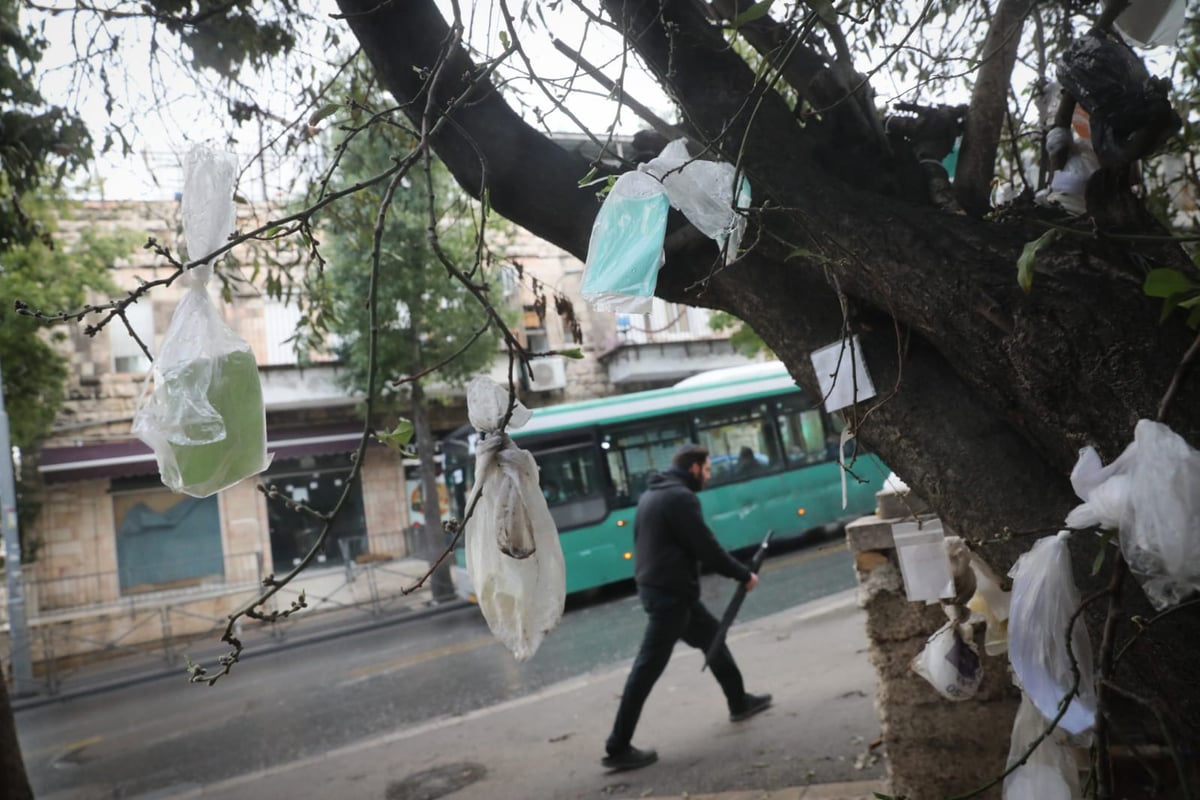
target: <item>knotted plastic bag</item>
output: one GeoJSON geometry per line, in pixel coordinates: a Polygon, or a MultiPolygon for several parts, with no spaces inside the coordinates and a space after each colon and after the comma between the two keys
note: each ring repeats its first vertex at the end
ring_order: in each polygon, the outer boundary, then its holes
{"type": "Polygon", "coordinates": [[[649,312],[659,270],[663,261],[663,244],[670,205],[665,190],[659,181],[641,172],[631,171],[620,176],[608,193],[593,225],[580,295],[597,311],[645,314],[649,312]]]}
{"type": "MultiPolygon", "coordinates": [[[[1082,796],[1080,788],[1078,771],[1069,748],[1061,742],[1059,733],[1053,732],[1041,741],[1024,762],[1005,778],[1003,788],[1003,800],[1080,800],[1082,796]]],[[[1012,729],[1007,766],[1011,766],[1021,759],[1047,728],[1048,722],[1038,711],[1028,696],[1023,694],[1012,729]]]]}
{"type": "MultiPolygon", "coordinates": [[[[225,323],[208,295],[207,284],[213,269],[209,263],[195,267],[181,279],[188,288],[173,315],[136,412],[131,431],[154,450],[163,483],[171,490],[205,498],[267,468],[271,460],[266,451],[265,413],[257,364],[249,345],[225,323]]],[[[234,228],[235,214],[231,197],[236,166],[232,155],[196,147],[186,158],[182,216],[189,254],[199,258],[222,246],[234,228]]]]}
{"type": "Polygon", "coordinates": [[[1129,501],[1119,537],[1123,553],[1132,570],[1142,582],[1142,587],[1152,604],[1159,610],[1178,603],[1182,598],[1200,589],[1200,453],[1164,424],[1144,419],[1136,423],[1134,443],[1130,447],[1133,462],[1128,479],[1129,501]]]}
{"type": "MultiPolygon", "coordinates": [[[[509,407],[509,393],[487,377],[476,377],[467,388],[468,415],[473,426],[483,434],[476,445],[476,479],[468,507],[479,499],[465,525],[467,568],[479,605],[492,633],[521,661],[533,656],[545,635],[560,621],[565,601],[565,566],[557,530],[539,485],[537,464],[530,453],[516,446],[500,428],[509,407]]],[[[532,416],[528,409],[516,403],[508,427],[522,427],[532,416]]]]}
{"type": "MultiPolygon", "coordinates": [[[[1031,549],[1020,557],[1009,573],[1013,580],[1008,621],[1010,662],[1021,686],[1043,716],[1051,720],[1057,716],[1060,704],[1074,685],[1074,676],[1065,642],[1069,621],[1080,605],[1080,595],[1072,577],[1069,551],[1067,545],[1068,534],[1064,531],[1038,540],[1031,549]]],[[[1080,674],[1079,689],[1058,725],[1072,734],[1084,733],[1095,725],[1096,701],[1091,644],[1083,620],[1077,620],[1072,631],[1071,646],[1080,674]]]]}
{"type": "Polygon", "coordinates": [[[1135,445],[1131,444],[1117,459],[1105,467],[1093,447],[1082,448],[1070,477],[1073,488],[1083,503],[1071,511],[1066,518],[1066,524],[1072,528],[1084,528],[1096,526],[1108,530],[1117,530],[1128,512],[1130,480],[1130,471],[1135,462],[1135,445]]]}
{"type": "Polygon", "coordinates": [[[983,678],[983,669],[978,651],[972,640],[972,626],[951,620],[931,636],[922,650],[911,662],[910,668],[926,680],[941,696],[954,701],[966,700],[975,695],[983,678]]]}
{"type": "Polygon", "coordinates": [[[725,263],[735,260],[745,228],[745,218],[735,210],[748,208],[751,200],[749,183],[744,176],[738,176],[735,167],[730,163],[694,159],[690,156],[684,139],[677,139],[668,144],[658,157],[640,166],[639,170],[646,172],[661,180],[671,205],[677,209],[703,234],[717,241],[725,253],[725,263]],[[735,177],[737,181],[737,198],[734,197],[735,177]]]}

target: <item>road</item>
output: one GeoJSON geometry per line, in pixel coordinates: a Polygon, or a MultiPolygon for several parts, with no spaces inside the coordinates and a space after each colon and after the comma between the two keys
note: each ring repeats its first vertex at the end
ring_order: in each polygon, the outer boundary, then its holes
{"type": "MultiPolygon", "coordinates": [[[[160,797],[328,751],[428,720],[457,716],[533,693],[540,689],[632,658],[645,621],[628,586],[572,608],[533,659],[520,665],[491,637],[476,608],[468,607],[252,658],[214,687],[188,685],[182,678],[156,679],[114,691],[19,711],[16,722],[27,766],[38,797],[160,797]]],[[[748,595],[739,619],[747,621],[852,587],[854,580],[849,555],[839,542],[776,555],[765,564],[759,588],[748,595]]],[[[732,593],[733,583],[711,575],[704,580],[704,599],[717,614],[732,593]]]]}

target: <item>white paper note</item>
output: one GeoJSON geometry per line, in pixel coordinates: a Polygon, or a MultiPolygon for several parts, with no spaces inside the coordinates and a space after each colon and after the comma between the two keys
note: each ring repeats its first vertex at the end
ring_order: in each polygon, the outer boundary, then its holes
{"type": "Polygon", "coordinates": [[[897,552],[908,600],[930,602],[954,596],[954,588],[951,567],[944,543],[945,537],[941,521],[931,520],[921,526],[916,522],[895,523],[892,528],[893,539],[897,552]]]}
{"type": "Polygon", "coordinates": [[[847,340],[841,340],[812,352],[810,358],[819,383],[826,410],[832,412],[875,396],[875,389],[866,367],[857,335],[847,340]]]}

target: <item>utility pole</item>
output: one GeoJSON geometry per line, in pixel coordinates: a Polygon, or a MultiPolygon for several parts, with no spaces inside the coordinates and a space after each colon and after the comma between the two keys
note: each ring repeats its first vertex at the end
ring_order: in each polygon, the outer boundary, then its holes
{"type": "Polygon", "coordinates": [[[7,589],[7,610],[13,674],[13,697],[19,697],[34,691],[30,640],[26,614],[22,575],[21,552],[18,531],[12,452],[7,414],[4,403],[2,372],[0,370],[0,521],[5,549],[5,566],[7,589]]]}

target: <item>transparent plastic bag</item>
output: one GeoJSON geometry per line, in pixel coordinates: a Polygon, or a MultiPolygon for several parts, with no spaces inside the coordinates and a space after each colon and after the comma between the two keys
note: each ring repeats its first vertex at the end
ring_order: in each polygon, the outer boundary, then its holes
{"type": "MultiPolygon", "coordinates": [[[[1003,800],[1082,800],[1077,767],[1069,748],[1060,741],[1061,734],[1053,732],[1042,740],[1028,757],[1025,762],[1006,777],[1003,786],[1003,800]]],[[[1030,747],[1047,728],[1048,722],[1039,712],[1028,696],[1023,694],[1012,729],[1007,766],[1011,766],[1024,756],[1030,747]]]]}
{"type": "Polygon", "coordinates": [[[663,261],[663,246],[670,203],[661,183],[643,172],[632,171],[621,175],[608,193],[593,225],[580,295],[597,311],[644,314],[649,312],[659,270],[663,261]]]}
{"type": "MultiPolygon", "coordinates": [[[[206,292],[212,268],[209,264],[193,268],[182,280],[189,287],[176,308],[135,414],[131,431],[154,450],[163,483],[171,490],[205,498],[267,468],[271,460],[266,451],[265,412],[257,364],[249,345],[226,324],[206,292]]],[[[199,147],[190,153],[185,165],[186,177],[183,204],[183,224],[189,252],[202,256],[219,247],[233,230],[234,213],[232,199],[234,171],[232,157],[199,147]]]]}
{"type": "Polygon", "coordinates": [[[677,139],[668,144],[659,156],[638,168],[661,180],[671,205],[677,209],[703,234],[717,241],[724,251],[727,265],[735,259],[745,228],[745,217],[737,213],[737,209],[747,209],[751,201],[750,185],[744,175],[738,176],[733,163],[693,159],[689,153],[684,139],[677,139]],[[737,197],[734,197],[735,178],[737,178],[737,197]]]}
{"type": "Polygon", "coordinates": [[[951,620],[929,637],[923,649],[910,663],[911,669],[926,680],[942,697],[956,701],[969,699],[976,694],[983,678],[983,669],[978,651],[972,640],[972,626],[951,620]]]}
{"type": "MultiPolygon", "coordinates": [[[[1013,579],[1008,622],[1010,662],[1020,685],[1046,719],[1056,718],[1061,703],[1074,684],[1074,676],[1065,642],[1068,623],[1081,602],[1072,576],[1070,555],[1067,545],[1068,534],[1064,532],[1038,540],[1031,549],[1020,557],[1009,573],[1013,579]]],[[[1082,620],[1077,620],[1073,628],[1071,646],[1080,674],[1079,690],[1058,726],[1073,734],[1083,733],[1095,726],[1096,700],[1091,643],[1082,620]]]]}
{"type": "MultiPolygon", "coordinates": [[[[499,428],[508,408],[509,393],[489,378],[477,377],[469,384],[467,395],[470,423],[483,434],[476,445],[476,481],[467,507],[479,500],[465,527],[467,568],[481,610],[492,632],[521,662],[534,655],[545,635],[560,621],[565,601],[565,566],[557,529],[539,485],[537,464],[529,452],[517,447],[499,428]]],[[[518,428],[527,422],[532,414],[518,402],[508,424],[518,428]]]]}
{"type": "Polygon", "coordinates": [[[1096,526],[1108,530],[1115,530],[1120,527],[1128,509],[1130,480],[1129,474],[1134,462],[1135,445],[1131,444],[1117,459],[1107,466],[1103,466],[1099,456],[1092,447],[1082,448],[1070,478],[1077,496],[1084,502],[1069,513],[1065,521],[1069,527],[1078,529],[1096,526]]]}
{"type": "Polygon", "coordinates": [[[1133,446],[1133,463],[1128,480],[1129,501],[1119,537],[1123,553],[1150,601],[1159,611],[1200,589],[1200,453],[1167,426],[1149,419],[1137,422],[1133,446]]]}

